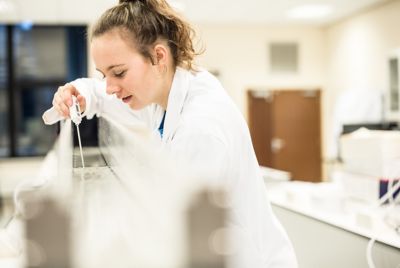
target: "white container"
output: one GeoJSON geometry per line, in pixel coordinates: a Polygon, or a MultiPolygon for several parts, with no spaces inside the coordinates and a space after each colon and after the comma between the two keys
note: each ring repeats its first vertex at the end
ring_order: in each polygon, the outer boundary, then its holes
{"type": "Polygon", "coordinates": [[[340,150],[345,169],[352,172],[380,178],[391,179],[400,177],[400,131],[386,131],[374,130],[360,129],[356,131],[342,136],[340,140],[340,150]]]}
{"type": "MultiPolygon", "coordinates": [[[[382,196],[387,193],[387,189],[391,187],[391,183],[397,183],[398,179],[394,181],[373,176],[369,176],[356,173],[344,170],[336,170],[332,175],[333,179],[338,182],[342,185],[343,192],[346,197],[354,200],[366,202],[373,204],[377,204],[382,196]]],[[[398,193],[398,191],[395,192],[398,193]]]]}

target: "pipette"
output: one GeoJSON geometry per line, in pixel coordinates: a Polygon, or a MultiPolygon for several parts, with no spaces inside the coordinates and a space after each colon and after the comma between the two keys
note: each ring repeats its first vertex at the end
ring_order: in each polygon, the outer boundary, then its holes
{"type": "Polygon", "coordinates": [[[77,131],[77,135],[79,144],[81,159],[82,164],[82,168],[85,168],[84,160],[83,155],[81,140],[79,128],[79,124],[81,123],[82,119],[81,110],[78,102],[75,96],[72,96],[73,105],[70,108],[70,114],[71,120],[75,123],[77,131]]]}
{"type": "MultiPolygon", "coordinates": [[[[52,125],[64,119],[66,119],[61,115],[60,115],[54,107],[52,107],[45,112],[42,117],[43,120],[46,125],[52,125]]],[[[79,104],[75,96],[72,96],[73,105],[69,108],[71,121],[72,120],[78,126],[81,122],[82,118],[79,104]]]]}
{"type": "MultiPolygon", "coordinates": [[[[75,123],[77,130],[77,134],[79,145],[82,164],[83,169],[85,167],[84,162],[80,135],[79,126],[82,120],[82,116],[80,107],[76,97],[72,95],[72,105],[69,109],[71,121],[75,123]]],[[[54,107],[52,107],[43,114],[42,118],[45,124],[50,125],[54,124],[63,119],[64,119],[64,117],[60,115],[54,107]]]]}

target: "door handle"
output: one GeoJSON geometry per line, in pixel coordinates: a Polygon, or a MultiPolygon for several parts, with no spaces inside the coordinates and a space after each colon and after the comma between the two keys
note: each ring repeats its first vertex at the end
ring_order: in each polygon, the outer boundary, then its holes
{"type": "Polygon", "coordinates": [[[283,139],[277,138],[275,137],[271,139],[271,149],[272,153],[277,153],[284,147],[285,143],[283,139]]]}

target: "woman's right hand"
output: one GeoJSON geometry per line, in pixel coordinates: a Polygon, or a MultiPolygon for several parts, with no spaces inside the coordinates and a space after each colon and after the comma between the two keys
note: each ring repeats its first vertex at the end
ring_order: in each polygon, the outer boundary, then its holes
{"type": "Polygon", "coordinates": [[[60,86],[54,96],[53,99],[52,103],[54,108],[56,109],[58,113],[64,117],[69,118],[70,116],[69,111],[69,107],[73,106],[72,105],[72,96],[76,96],[78,102],[82,113],[85,111],[86,106],[86,102],[85,98],[81,95],[79,93],[77,89],[71,84],[68,83],[63,86],[60,86]]]}

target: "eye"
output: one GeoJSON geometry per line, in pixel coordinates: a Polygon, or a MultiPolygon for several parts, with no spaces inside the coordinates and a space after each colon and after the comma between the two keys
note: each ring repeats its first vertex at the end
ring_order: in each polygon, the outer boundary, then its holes
{"type": "Polygon", "coordinates": [[[114,72],[114,77],[120,78],[123,77],[126,72],[127,71],[121,71],[119,72],[114,72]]]}

